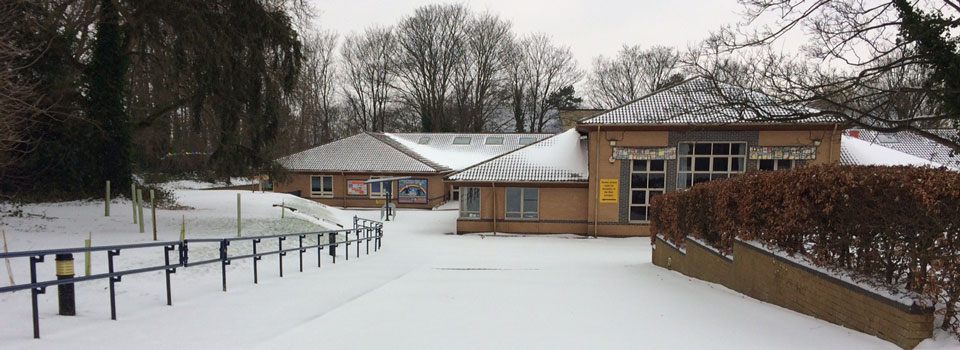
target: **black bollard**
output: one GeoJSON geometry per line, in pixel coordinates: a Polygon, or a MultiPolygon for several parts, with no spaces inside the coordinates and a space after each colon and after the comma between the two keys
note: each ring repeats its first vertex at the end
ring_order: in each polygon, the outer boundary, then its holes
{"type": "MultiPolygon", "coordinates": [[[[64,284],[58,285],[59,315],[71,316],[76,315],[75,296],[75,291],[73,283],[64,284]]],[[[70,279],[74,277],[74,260],[72,254],[56,254],[55,260],[56,266],[56,275],[58,280],[66,279],[70,279]]]]}

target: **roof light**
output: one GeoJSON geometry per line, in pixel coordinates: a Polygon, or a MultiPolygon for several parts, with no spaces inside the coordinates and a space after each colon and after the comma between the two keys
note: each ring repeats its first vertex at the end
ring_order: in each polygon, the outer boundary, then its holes
{"type": "Polygon", "coordinates": [[[453,143],[455,145],[468,145],[471,143],[472,139],[471,137],[461,136],[459,136],[454,138],[453,143]]]}
{"type": "Polygon", "coordinates": [[[894,136],[895,135],[882,133],[877,135],[877,140],[882,143],[897,143],[899,142],[897,138],[894,136]]]}
{"type": "Polygon", "coordinates": [[[504,137],[498,137],[490,136],[492,137],[487,137],[485,141],[485,145],[503,145],[504,141],[504,137]]]}
{"type": "Polygon", "coordinates": [[[429,143],[431,139],[430,137],[424,136],[418,140],[418,144],[424,145],[429,143]]]}
{"type": "Polygon", "coordinates": [[[519,140],[519,144],[522,145],[528,145],[533,143],[536,142],[536,138],[527,136],[528,137],[520,137],[519,140]]]}

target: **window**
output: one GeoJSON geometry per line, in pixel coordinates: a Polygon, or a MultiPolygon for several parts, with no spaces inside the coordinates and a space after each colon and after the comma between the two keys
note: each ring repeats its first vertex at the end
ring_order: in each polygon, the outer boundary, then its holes
{"type": "Polygon", "coordinates": [[[758,170],[779,170],[794,169],[796,166],[795,160],[790,160],[780,159],[776,160],[770,159],[763,159],[758,161],[758,170]]]}
{"type": "Polygon", "coordinates": [[[539,192],[538,188],[508,188],[506,190],[506,218],[534,219],[538,219],[538,207],[539,201],[538,196],[539,192]]]}
{"type": "Polygon", "coordinates": [[[459,136],[454,138],[453,143],[455,145],[469,145],[472,141],[471,137],[459,136]]]}
{"type": "Polygon", "coordinates": [[[729,177],[745,171],[747,143],[737,142],[692,142],[690,143],[680,143],[678,149],[678,172],[677,189],[688,188],[696,184],[729,177]]]}
{"type": "Polygon", "coordinates": [[[899,142],[897,138],[897,137],[892,134],[891,134],[882,133],[877,135],[877,140],[882,143],[897,143],[899,142]]]}
{"type": "Polygon", "coordinates": [[[536,138],[535,137],[531,137],[527,136],[525,137],[520,137],[519,140],[519,144],[522,145],[528,145],[533,143],[536,142],[536,138]]]}
{"type": "Polygon", "coordinates": [[[479,219],[481,216],[481,200],[480,196],[481,192],[479,187],[461,187],[459,190],[461,195],[460,206],[460,218],[475,218],[479,219]]]}
{"type": "Polygon", "coordinates": [[[665,160],[633,160],[631,165],[630,184],[629,220],[632,222],[645,222],[649,221],[649,212],[650,200],[654,197],[664,193],[665,185],[665,160]]]}
{"type": "MultiPolygon", "coordinates": [[[[370,184],[370,198],[385,198],[388,186],[391,185],[387,182],[375,182],[370,184]]],[[[386,178],[381,176],[371,176],[370,180],[375,179],[386,178]]]]}
{"type": "Polygon", "coordinates": [[[420,137],[418,141],[418,144],[423,144],[421,145],[429,144],[431,138],[426,136],[422,136],[424,137],[420,137]]]}
{"type": "Polygon", "coordinates": [[[327,198],[331,198],[334,196],[333,187],[333,177],[328,175],[317,175],[315,176],[311,176],[311,197],[327,198]]]}
{"type": "Polygon", "coordinates": [[[504,137],[487,137],[485,140],[485,145],[503,145],[504,141],[504,137]]]}

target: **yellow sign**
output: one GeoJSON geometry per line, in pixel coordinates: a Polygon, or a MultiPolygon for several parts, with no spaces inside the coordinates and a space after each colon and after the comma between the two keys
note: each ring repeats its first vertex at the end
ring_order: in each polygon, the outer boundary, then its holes
{"type": "Polygon", "coordinates": [[[376,204],[381,205],[386,203],[386,200],[382,199],[379,199],[375,201],[376,204]]]}
{"type": "Polygon", "coordinates": [[[599,203],[618,203],[619,183],[619,179],[600,179],[599,189],[600,193],[599,203]]]}

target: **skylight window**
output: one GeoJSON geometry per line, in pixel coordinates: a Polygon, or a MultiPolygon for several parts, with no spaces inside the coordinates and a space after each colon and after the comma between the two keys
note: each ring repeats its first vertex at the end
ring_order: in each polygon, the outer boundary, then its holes
{"type": "Polygon", "coordinates": [[[519,140],[519,144],[522,145],[528,145],[533,143],[536,142],[536,138],[534,137],[520,137],[519,140]]]}
{"type": "Polygon", "coordinates": [[[469,145],[472,141],[471,137],[459,136],[454,138],[453,143],[455,145],[469,145]]]}
{"type": "Polygon", "coordinates": [[[492,137],[487,137],[485,141],[485,145],[503,145],[504,141],[504,137],[496,137],[490,136],[492,137]]]}
{"type": "Polygon", "coordinates": [[[890,134],[884,134],[882,133],[877,135],[877,138],[879,142],[884,143],[897,143],[899,142],[897,138],[894,135],[890,134]]]}
{"type": "Polygon", "coordinates": [[[418,144],[424,145],[429,143],[431,139],[430,137],[424,136],[425,137],[420,137],[419,141],[418,139],[418,144]]]}

